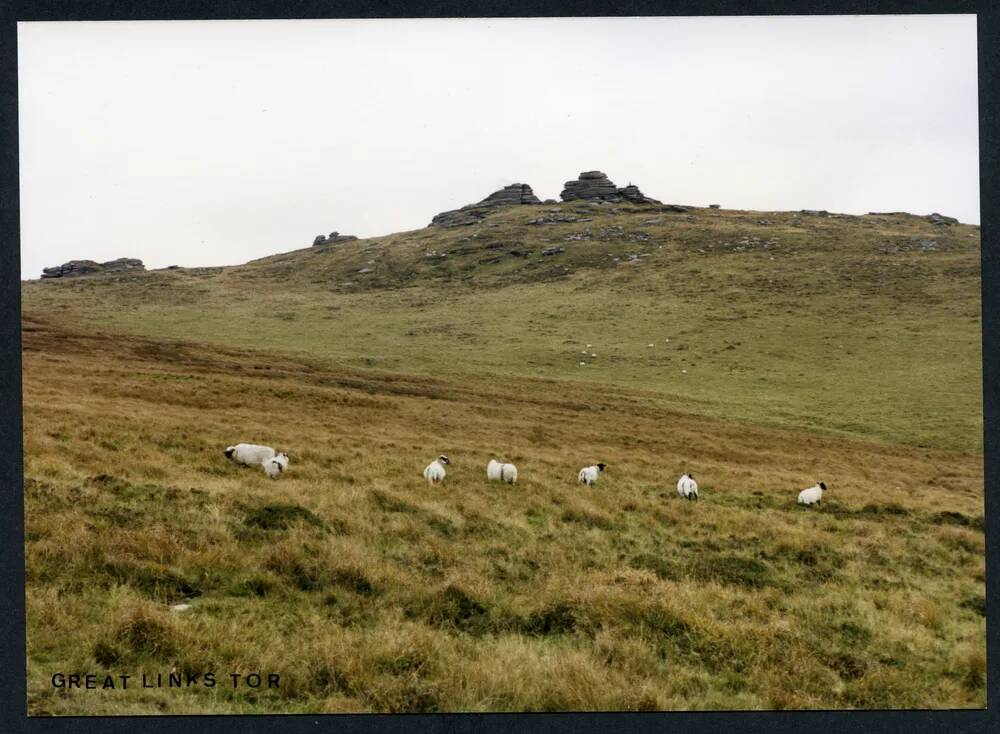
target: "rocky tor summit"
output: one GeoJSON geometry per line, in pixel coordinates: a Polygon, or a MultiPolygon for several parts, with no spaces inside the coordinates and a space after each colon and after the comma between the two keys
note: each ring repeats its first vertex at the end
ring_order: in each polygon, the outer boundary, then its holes
{"type": "MultiPolygon", "coordinates": [[[[477,224],[489,213],[499,207],[519,205],[535,205],[546,203],[557,203],[549,198],[543,203],[534,193],[530,185],[518,183],[509,185],[491,194],[481,201],[464,206],[459,209],[446,211],[434,216],[431,222],[432,226],[451,227],[477,224]]],[[[656,200],[645,196],[637,186],[630,184],[624,187],[618,187],[602,171],[587,171],[580,174],[578,179],[566,182],[560,198],[565,202],[583,200],[587,201],[626,202],[642,204],[661,204],[656,200]]]]}

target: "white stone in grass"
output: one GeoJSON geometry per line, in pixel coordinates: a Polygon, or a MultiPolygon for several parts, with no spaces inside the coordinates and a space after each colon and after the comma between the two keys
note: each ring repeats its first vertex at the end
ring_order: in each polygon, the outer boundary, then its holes
{"type": "Polygon", "coordinates": [[[191,605],[186,603],[177,604],[170,607],[171,611],[180,612],[188,610],[191,608],[191,605]]]}
{"type": "Polygon", "coordinates": [[[579,364],[581,366],[586,366],[587,363],[583,361],[580,361],[579,364]]]}

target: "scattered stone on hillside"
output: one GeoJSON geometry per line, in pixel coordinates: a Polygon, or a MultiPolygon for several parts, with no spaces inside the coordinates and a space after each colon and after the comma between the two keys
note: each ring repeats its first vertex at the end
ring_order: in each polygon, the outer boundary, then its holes
{"type": "Polygon", "coordinates": [[[911,236],[908,240],[904,239],[896,241],[889,241],[881,243],[876,250],[881,254],[888,254],[904,252],[935,252],[945,248],[936,240],[911,236]]]}
{"type": "Polygon", "coordinates": [[[338,232],[334,231],[327,236],[319,235],[314,239],[313,246],[318,246],[322,245],[335,244],[356,240],[359,239],[355,236],[349,235],[340,235],[338,232]]]}
{"type": "Polygon", "coordinates": [[[581,222],[589,222],[593,219],[589,217],[579,217],[575,215],[567,213],[554,213],[556,214],[546,215],[528,221],[527,224],[532,225],[538,225],[564,223],[581,222]]]}
{"type": "Polygon", "coordinates": [[[550,247],[542,250],[541,253],[542,256],[551,256],[565,252],[565,249],[562,247],[550,247]]]}
{"type": "Polygon", "coordinates": [[[933,224],[950,226],[959,223],[959,220],[956,218],[945,216],[938,213],[933,213],[925,217],[925,219],[933,224]]]}
{"type": "Polygon", "coordinates": [[[177,265],[170,265],[165,268],[168,270],[175,270],[179,269],[179,266],[177,265]]]}
{"type": "Polygon", "coordinates": [[[665,212],[681,212],[681,213],[690,211],[690,207],[681,205],[670,204],[660,206],[660,211],[665,212]]]}
{"type": "Polygon", "coordinates": [[[617,202],[628,201],[633,203],[650,204],[658,204],[659,202],[644,195],[639,188],[631,183],[624,187],[618,188],[602,171],[587,171],[581,173],[576,181],[567,181],[561,195],[562,201],[587,200],[601,202],[617,202]]]}
{"type": "Polygon", "coordinates": [[[898,211],[896,212],[868,212],[868,215],[873,216],[912,216],[907,212],[898,211]]]}
{"type": "Polygon", "coordinates": [[[100,263],[90,260],[73,260],[58,266],[43,268],[42,278],[54,278],[77,277],[95,274],[130,271],[132,270],[145,271],[145,267],[141,260],[132,258],[119,258],[114,260],[100,263]]]}
{"type": "Polygon", "coordinates": [[[558,204],[558,201],[554,199],[545,199],[542,204],[550,205],[554,204],[558,204]]]}
{"type": "Polygon", "coordinates": [[[711,209],[719,209],[721,205],[717,204],[710,204],[709,207],[711,209]]]}
{"type": "Polygon", "coordinates": [[[480,223],[487,215],[498,208],[519,205],[535,205],[543,203],[534,194],[529,185],[517,183],[505,187],[491,194],[481,201],[464,206],[459,209],[442,212],[433,217],[431,224],[435,226],[448,227],[471,225],[480,223]]]}
{"type": "Polygon", "coordinates": [[[814,210],[802,209],[799,213],[804,215],[813,216],[828,216],[831,214],[825,210],[814,210]]]}
{"type": "Polygon", "coordinates": [[[365,267],[358,270],[357,272],[361,274],[365,274],[369,273],[374,272],[374,268],[369,267],[365,267]]]}

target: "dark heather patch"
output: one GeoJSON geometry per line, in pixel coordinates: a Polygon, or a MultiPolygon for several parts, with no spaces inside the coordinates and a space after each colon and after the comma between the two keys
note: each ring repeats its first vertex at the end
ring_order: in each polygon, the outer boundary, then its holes
{"type": "Polygon", "coordinates": [[[341,567],[334,569],[331,573],[331,580],[333,584],[347,588],[358,594],[365,596],[376,594],[376,587],[360,569],[351,567],[341,567]]]}
{"type": "Polygon", "coordinates": [[[369,495],[374,504],[380,509],[386,512],[411,513],[415,513],[419,512],[419,508],[396,497],[384,492],[377,490],[372,490],[369,495]]]}
{"type": "Polygon", "coordinates": [[[202,590],[198,584],[166,566],[152,562],[112,561],[104,564],[97,569],[100,575],[113,582],[128,585],[155,600],[163,602],[175,602],[180,599],[201,596],[202,590]]]}
{"type": "Polygon", "coordinates": [[[670,561],[663,557],[651,554],[642,554],[632,558],[628,563],[632,568],[651,571],[656,574],[659,578],[667,580],[679,580],[682,576],[682,570],[670,561]]]}
{"type": "Polygon", "coordinates": [[[982,531],[985,529],[985,522],[983,516],[971,517],[962,513],[951,511],[943,511],[932,516],[932,521],[939,524],[949,524],[964,527],[970,527],[982,531]]]}
{"type": "Polygon", "coordinates": [[[324,527],[323,521],[307,508],[292,504],[270,504],[258,508],[250,512],[244,521],[247,526],[267,530],[279,530],[286,529],[295,522],[303,522],[316,527],[324,527]]]}
{"type": "Polygon", "coordinates": [[[975,595],[967,598],[961,602],[960,607],[966,609],[970,610],[983,617],[986,617],[986,601],[985,596],[975,595]]]}
{"type": "Polygon", "coordinates": [[[450,585],[432,598],[427,618],[430,625],[440,628],[448,628],[472,634],[483,634],[490,629],[490,616],[488,608],[462,589],[454,585],[450,585]]]}
{"type": "Polygon", "coordinates": [[[577,523],[589,528],[595,528],[605,530],[609,530],[613,528],[614,524],[609,518],[596,514],[580,510],[566,509],[560,518],[564,522],[572,522],[577,523]]]}
{"type": "Polygon", "coordinates": [[[836,671],[840,678],[846,681],[851,681],[860,679],[867,673],[867,662],[863,659],[849,653],[839,653],[829,657],[825,662],[827,666],[836,671]]]}
{"type": "Polygon", "coordinates": [[[760,560],[733,555],[715,554],[694,559],[691,568],[691,576],[703,581],[712,581],[728,585],[735,585],[750,588],[761,588],[775,585],[769,566],[760,560]]]}
{"type": "Polygon", "coordinates": [[[559,602],[531,613],[524,622],[524,631],[529,635],[542,636],[572,633],[579,627],[582,621],[573,605],[567,602],[559,602]]]}

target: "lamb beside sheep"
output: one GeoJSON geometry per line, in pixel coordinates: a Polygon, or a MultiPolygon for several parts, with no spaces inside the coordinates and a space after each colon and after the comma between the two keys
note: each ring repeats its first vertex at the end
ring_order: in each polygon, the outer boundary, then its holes
{"type": "Polygon", "coordinates": [[[600,474],[604,472],[607,464],[599,463],[598,464],[586,467],[580,470],[578,477],[579,482],[586,484],[588,486],[594,486],[596,483],[600,474]]]}
{"type": "Polygon", "coordinates": [[[689,472],[682,475],[677,484],[677,491],[680,497],[690,500],[698,500],[698,486],[693,477],[689,472]]]}
{"type": "Polygon", "coordinates": [[[821,482],[809,488],[802,490],[798,496],[798,504],[809,505],[818,504],[822,497],[823,493],[827,488],[824,482],[821,482]]]}
{"type": "Polygon", "coordinates": [[[440,455],[437,459],[433,461],[424,469],[423,474],[424,478],[431,484],[436,484],[442,482],[446,475],[444,465],[450,464],[448,457],[444,455],[440,455]]]}
{"type": "Polygon", "coordinates": [[[264,471],[270,478],[275,479],[287,468],[289,460],[287,453],[283,452],[273,458],[263,462],[264,471]]]}
{"type": "Polygon", "coordinates": [[[497,480],[506,482],[511,484],[515,484],[517,480],[517,467],[513,464],[499,462],[492,458],[487,465],[487,478],[491,481],[497,480]]]}

